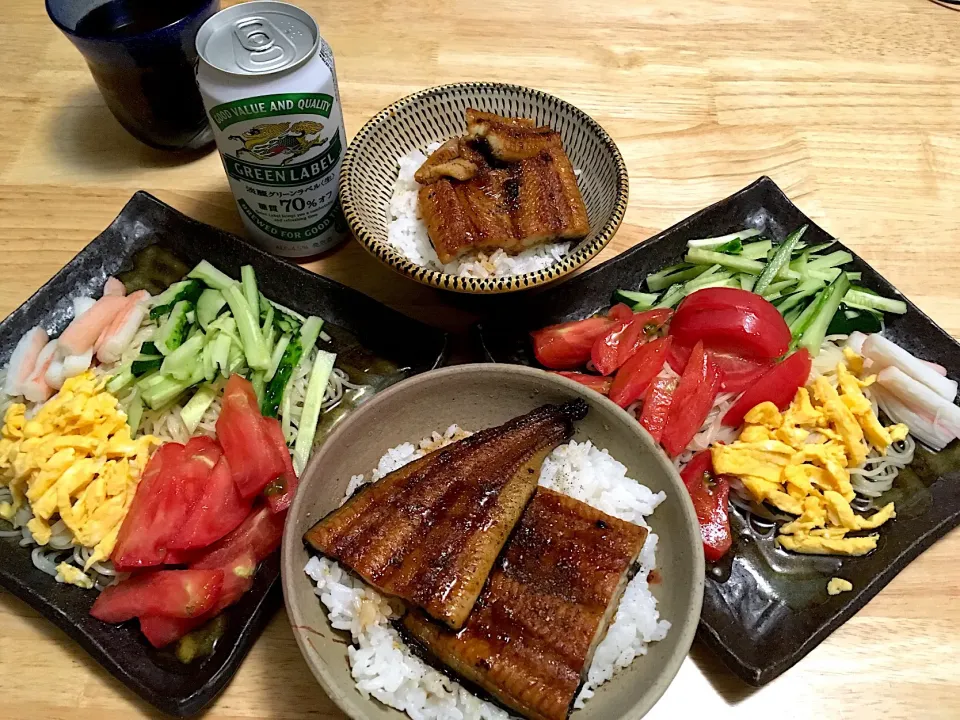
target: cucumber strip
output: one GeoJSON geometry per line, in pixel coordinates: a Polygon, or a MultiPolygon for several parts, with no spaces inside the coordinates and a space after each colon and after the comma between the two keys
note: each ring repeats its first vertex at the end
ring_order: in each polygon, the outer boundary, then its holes
{"type": "Polygon", "coordinates": [[[744,245],[741,254],[742,258],[757,260],[766,257],[772,246],[772,241],[768,240],[755,241],[757,242],[748,243],[744,245]]]}
{"type": "Polygon", "coordinates": [[[814,280],[808,280],[800,284],[793,293],[785,297],[777,306],[779,311],[783,314],[796,307],[805,299],[822,289],[825,285],[822,281],[814,280]]]}
{"type": "MultiPolygon", "coordinates": [[[[689,251],[686,256],[686,260],[694,264],[707,265],[718,264],[735,272],[740,272],[760,276],[766,265],[761,261],[747,259],[742,256],[733,256],[706,250],[695,249],[689,251]]],[[[777,275],[777,279],[791,279],[798,280],[801,276],[784,266],[777,275]]]]}
{"type": "Polygon", "coordinates": [[[188,278],[195,278],[201,280],[209,287],[223,292],[228,287],[234,284],[234,280],[205,260],[202,260],[195,268],[188,273],[188,278]]]}
{"type": "Polygon", "coordinates": [[[305,351],[301,338],[292,338],[285,348],[280,361],[267,386],[261,404],[261,413],[267,417],[276,417],[283,398],[286,394],[286,389],[294,371],[302,360],[308,357],[310,350],[305,351]]]}
{"type": "Polygon", "coordinates": [[[208,288],[204,290],[197,301],[196,312],[196,318],[201,327],[205,330],[215,321],[221,310],[226,305],[226,301],[222,293],[218,290],[208,288]]]}
{"type": "Polygon", "coordinates": [[[188,313],[191,307],[190,303],[186,301],[179,301],[173,307],[169,315],[155,332],[153,339],[154,345],[161,354],[168,355],[178,348],[186,340],[189,329],[188,313]]]}
{"type": "Polygon", "coordinates": [[[858,282],[862,280],[862,272],[845,272],[847,278],[852,282],[858,282]]]}
{"type": "Polygon", "coordinates": [[[207,337],[201,333],[190,338],[164,359],[160,369],[161,373],[172,376],[178,380],[183,380],[190,377],[198,371],[205,374],[202,358],[202,354],[207,337]]]}
{"type": "Polygon", "coordinates": [[[249,307],[253,313],[259,317],[260,299],[255,272],[252,266],[248,265],[241,266],[241,282],[243,293],[249,307]]]}
{"type": "Polygon", "coordinates": [[[166,376],[165,376],[159,371],[155,373],[144,377],[137,382],[137,387],[141,392],[152,387],[154,387],[164,382],[166,376]]]}
{"type": "Polygon", "coordinates": [[[706,287],[717,287],[719,283],[725,283],[733,278],[732,273],[725,271],[724,272],[706,273],[684,285],[684,290],[685,294],[689,294],[698,289],[706,287]]]}
{"type": "Polygon", "coordinates": [[[654,307],[657,308],[665,308],[672,307],[684,297],[683,285],[679,284],[674,284],[667,290],[654,307]]]}
{"type": "Polygon", "coordinates": [[[143,414],[143,402],[138,389],[135,389],[132,394],[127,403],[126,411],[127,419],[127,423],[130,429],[130,436],[134,438],[139,428],[143,414]]]}
{"type": "Polygon", "coordinates": [[[131,372],[130,367],[124,366],[115,374],[110,378],[105,387],[108,393],[115,395],[121,391],[136,380],[135,376],[131,372]]]}
{"type": "Polygon", "coordinates": [[[739,282],[741,289],[753,292],[752,291],[756,281],[756,277],[752,275],[744,273],[739,274],[739,282]]]}
{"type": "Polygon", "coordinates": [[[794,320],[794,321],[788,324],[788,328],[790,329],[794,342],[796,342],[808,326],[816,310],[822,296],[827,290],[821,290],[814,296],[812,300],[794,320]]]}
{"type": "Polygon", "coordinates": [[[647,307],[651,306],[656,300],[658,296],[656,293],[647,293],[619,289],[614,291],[612,298],[612,304],[622,303],[632,307],[639,305],[647,307]]]}
{"type": "Polygon", "coordinates": [[[187,286],[190,281],[182,280],[173,283],[162,292],[151,297],[147,302],[148,306],[152,309],[161,306],[172,304],[179,293],[187,286]]]}
{"type": "Polygon", "coordinates": [[[705,282],[699,285],[693,287],[685,286],[683,292],[683,298],[698,290],[710,288],[723,287],[737,287],[739,286],[736,280],[732,278],[712,278],[710,282],[705,282]]]}
{"type": "Polygon", "coordinates": [[[221,374],[227,377],[229,373],[229,358],[232,341],[229,335],[222,333],[217,335],[212,344],[212,358],[215,366],[221,374]]]}
{"type": "Polygon", "coordinates": [[[237,283],[233,283],[223,291],[222,290],[236,322],[241,342],[248,366],[252,369],[266,369],[269,365],[270,357],[266,350],[259,326],[259,318],[253,314],[237,283]]]}
{"type": "Polygon", "coordinates": [[[868,292],[864,292],[863,289],[851,287],[843,298],[843,302],[847,305],[851,307],[863,310],[871,310],[895,314],[905,314],[907,311],[907,304],[903,301],[887,298],[868,292]]]}
{"type": "Polygon", "coordinates": [[[807,250],[812,254],[815,254],[823,251],[833,246],[836,242],[836,239],[816,245],[812,246],[807,250]]]}
{"type": "Polygon", "coordinates": [[[161,381],[146,388],[141,387],[143,400],[150,408],[155,410],[166,406],[189,388],[203,381],[202,367],[198,364],[196,373],[188,378],[181,380],[166,375],[160,374],[161,381]]]}
{"type": "Polygon", "coordinates": [[[799,307],[795,307],[792,309],[783,316],[785,321],[789,326],[796,321],[803,310],[799,307]]]}
{"type": "Polygon", "coordinates": [[[316,343],[322,329],[324,322],[321,318],[314,316],[310,316],[305,321],[302,326],[300,334],[300,341],[304,357],[308,356],[316,343]]]}
{"type": "Polygon", "coordinates": [[[250,381],[256,395],[258,406],[263,403],[265,388],[264,371],[258,370],[251,373],[250,381]]]}
{"type": "Polygon", "coordinates": [[[294,469],[299,477],[302,473],[312,450],[326,388],[336,360],[336,354],[320,351],[314,363],[309,380],[302,413],[298,427],[293,456],[294,469]]]}
{"type": "Polygon", "coordinates": [[[228,377],[234,373],[239,371],[245,367],[245,357],[241,346],[231,343],[228,359],[228,367],[224,376],[228,377]]]}
{"type": "Polygon", "coordinates": [[[829,268],[834,268],[852,261],[853,257],[849,252],[843,251],[836,251],[827,255],[812,259],[808,262],[808,268],[812,270],[823,270],[829,268]]]}
{"type": "Polygon", "coordinates": [[[183,301],[187,302],[194,306],[198,300],[204,289],[203,283],[196,280],[181,281],[177,292],[170,301],[162,304],[154,304],[149,313],[151,319],[156,320],[169,313],[178,302],[183,301]]]}
{"type": "Polygon", "coordinates": [[[282,359],[285,351],[292,337],[285,334],[280,337],[273,350],[270,367],[267,371],[264,378],[266,382],[270,382],[275,375],[282,359]]]}
{"type": "Polygon", "coordinates": [[[816,309],[808,326],[803,332],[797,346],[807,349],[813,358],[818,355],[827,330],[843,299],[850,287],[850,283],[845,274],[841,273],[835,281],[822,292],[816,304],[816,309]]]}
{"type": "Polygon", "coordinates": [[[203,416],[216,398],[218,393],[217,389],[211,385],[205,383],[199,387],[191,398],[183,407],[180,412],[181,419],[186,427],[189,434],[193,434],[196,430],[203,416]]]}
{"type": "Polygon", "coordinates": [[[738,238],[712,249],[718,252],[725,254],[740,255],[742,252],[743,247],[742,243],[738,238]]]}
{"type": "Polygon", "coordinates": [[[766,293],[762,295],[765,299],[770,300],[773,295],[778,297],[783,294],[783,291],[798,284],[792,280],[786,280],[784,281],[779,281],[768,286],[766,293]]]}
{"type": "Polygon", "coordinates": [[[760,275],[752,291],[762,295],[776,278],[780,275],[781,271],[785,269],[789,271],[789,263],[794,249],[809,226],[805,225],[792,233],[780,244],[760,275]]]}
{"type": "Polygon", "coordinates": [[[267,304],[267,308],[262,325],[264,332],[274,327],[275,311],[272,305],[267,304]]]}
{"type": "Polygon", "coordinates": [[[742,241],[761,235],[761,230],[748,228],[725,235],[711,238],[707,238],[692,240],[687,242],[688,248],[699,248],[714,249],[734,240],[738,240],[742,241]]]}
{"type": "Polygon", "coordinates": [[[277,336],[277,329],[271,324],[264,329],[264,342],[267,352],[272,356],[273,351],[277,336]]]}
{"type": "Polygon", "coordinates": [[[163,355],[147,356],[140,354],[131,364],[130,370],[133,375],[138,378],[155,371],[159,370],[163,361],[163,355]]]}
{"type": "Polygon", "coordinates": [[[288,392],[284,392],[280,408],[281,428],[285,439],[288,445],[294,441],[295,435],[291,420],[292,408],[292,395],[288,392]]]}
{"type": "Polygon", "coordinates": [[[803,275],[807,269],[807,264],[809,260],[809,253],[805,251],[799,255],[796,259],[792,260],[789,264],[790,269],[803,275]]]}
{"type": "Polygon", "coordinates": [[[647,287],[650,291],[658,292],[667,288],[676,283],[682,283],[697,277],[707,270],[701,266],[692,266],[686,262],[682,264],[671,266],[659,272],[646,276],[646,283],[647,287]]]}
{"type": "Polygon", "coordinates": [[[217,366],[214,357],[214,340],[208,338],[203,347],[201,354],[202,363],[205,377],[208,382],[212,382],[217,374],[217,366]]]}

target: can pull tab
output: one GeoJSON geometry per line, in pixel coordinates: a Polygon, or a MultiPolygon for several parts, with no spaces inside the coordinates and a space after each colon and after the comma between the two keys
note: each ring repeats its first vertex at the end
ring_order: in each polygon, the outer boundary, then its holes
{"type": "Polygon", "coordinates": [[[296,45],[266,17],[256,16],[242,19],[234,25],[233,42],[236,63],[244,70],[255,73],[266,72],[280,68],[292,61],[296,55],[296,45]]]}

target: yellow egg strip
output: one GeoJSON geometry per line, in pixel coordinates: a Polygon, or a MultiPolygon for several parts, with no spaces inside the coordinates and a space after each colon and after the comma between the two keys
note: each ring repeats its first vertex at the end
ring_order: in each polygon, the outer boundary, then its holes
{"type": "Polygon", "coordinates": [[[879,536],[846,537],[851,532],[875,529],[897,515],[892,502],[869,517],[857,515],[849,504],[855,497],[848,469],[863,465],[871,446],[883,455],[891,444],[906,437],[908,429],[905,425],[883,426],[875,414],[871,403],[861,390],[875,382],[875,376],[858,378],[863,369],[863,358],[845,347],[843,361],[837,365],[837,388],[824,376],[817,377],[809,388],[799,388],[791,405],[783,413],[771,402],[761,403],[748,412],[738,440],[728,445],[717,445],[711,448],[714,468],[717,473],[736,476],[754,502],[768,504],[797,518],[781,526],[777,540],[782,547],[793,552],[813,554],[864,555],[875,548],[879,536]]]}
{"type": "MultiPolygon", "coordinates": [[[[0,485],[11,488],[13,502],[0,504],[0,515],[9,521],[24,504],[28,502],[34,517],[26,524],[40,545],[50,542],[51,527],[59,516],[73,535],[75,544],[94,549],[84,570],[110,556],[149,456],[159,442],[151,436],[133,439],[117,398],[105,391],[105,380],[87,372],[64,382],[63,388],[40,408],[33,419],[26,420],[26,407],[21,404],[10,405],[0,432],[0,485]]],[[[86,587],[89,579],[84,573],[63,562],[57,571],[64,581],[86,587]]]]}

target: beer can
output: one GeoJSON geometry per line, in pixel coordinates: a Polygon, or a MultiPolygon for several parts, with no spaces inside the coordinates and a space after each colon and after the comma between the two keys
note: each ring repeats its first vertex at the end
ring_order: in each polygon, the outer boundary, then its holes
{"type": "Polygon", "coordinates": [[[198,65],[196,78],[241,218],[253,240],[275,254],[291,258],[306,257],[330,249],[346,239],[349,233],[338,202],[338,186],[343,153],[346,143],[332,51],[320,35],[316,22],[304,11],[286,3],[254,0],[224,9],[206,21],[197,34],[198,65]]]}

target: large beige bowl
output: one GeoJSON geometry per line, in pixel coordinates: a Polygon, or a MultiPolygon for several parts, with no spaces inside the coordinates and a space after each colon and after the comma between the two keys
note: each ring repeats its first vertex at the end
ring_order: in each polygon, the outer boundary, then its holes
{"type": "Polygon", "coordinates": [[[702,603],[704,567],[700,535],[693,507],[676,471],[637,422],[610,401],[572,381],[535,369],[512,365],[478,364],[452,367],[420,375],[394,386],[354,412],[324,444],[306,469],[284,533],[282,556],[282,578],[286,604],[295,637],[310,668],[329,696],[352,719],[406,718],[405,714],[363,697],[355,688],[347,661],[347,634],[332,629],[311,581],[302,571],[309,558],[301,538],[307,529],[339,505],[352,475],[369,473],[386,450],[404,442],[414,441],[456,423],[467,430],[494,426],[545,403],[557,403],[581,396],[590,405],[590,413],[577,424],[576,440],[590,440],[625,464],[633,476],[655,491],[664,490],[668,497],[651,518],[651,526],[660,538],[657,555],[662,582],[652,586],[662,616],[673,624],[666,639],[650,645],[648,653],[599,689],[583,710],[573,712],[572,720],[638,720],[654,705],[676,674],[693,641],[702,603]]]}

